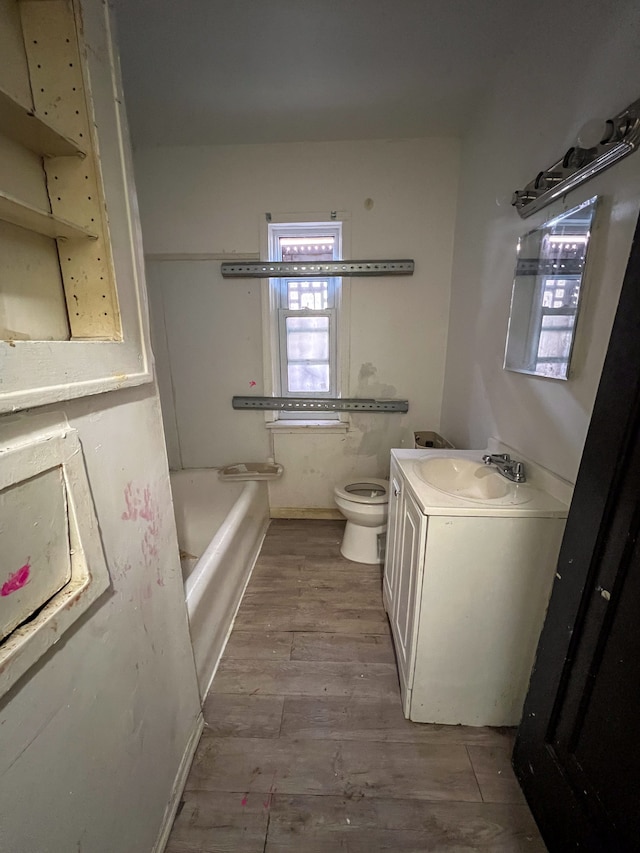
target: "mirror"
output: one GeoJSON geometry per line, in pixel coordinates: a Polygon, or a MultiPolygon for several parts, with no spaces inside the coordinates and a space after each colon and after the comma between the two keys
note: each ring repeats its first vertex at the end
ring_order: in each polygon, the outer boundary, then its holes
{"type": "Polygon", "coordinates": [[[504,365],[505,369],[555,379],[568,380],[570,361],[583,285],[583,277],[591,229],[597,201],[594,197],[525,234],[519,241],[518,246],[504,365]]]}

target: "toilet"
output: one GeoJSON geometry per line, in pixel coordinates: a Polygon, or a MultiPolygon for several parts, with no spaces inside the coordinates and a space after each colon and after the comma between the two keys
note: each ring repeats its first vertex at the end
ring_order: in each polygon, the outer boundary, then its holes
{"type": "Polygon", "coordinates": [[[389,494],[389,484],[387,480],[364,477],[360,479],[351,478],[336,485],[334,489],[335,502],[347,521],[340,550],[342,555],[351,561],[369,564],[381,564],[384,560],[384,544],[380,537],[386,532],[389,494]]]}

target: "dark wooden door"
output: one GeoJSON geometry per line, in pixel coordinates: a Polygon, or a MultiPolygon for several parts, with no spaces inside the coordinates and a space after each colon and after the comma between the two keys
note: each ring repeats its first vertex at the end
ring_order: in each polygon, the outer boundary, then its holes
{"type": "Polygon", "coordinates": [[[550,851],[562,853],[575,850],[609,853],[640,851],[640,222],[634,239],[559,558],[556,581],[541,638],[514,753],[514,768],[550,851]]]}

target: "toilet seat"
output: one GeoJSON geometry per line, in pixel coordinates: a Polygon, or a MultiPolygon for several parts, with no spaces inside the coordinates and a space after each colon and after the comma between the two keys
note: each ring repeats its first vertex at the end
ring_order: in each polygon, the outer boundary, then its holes
{"type": "Polygon", "coordinates": [[[360,479],[351,478],[336,485],[334,491],[336,495],[344,500],[362,504],[375,505],[388,503],[389,497],[388,498],[389,481],[381,479],[366,477],[360,479]]]}

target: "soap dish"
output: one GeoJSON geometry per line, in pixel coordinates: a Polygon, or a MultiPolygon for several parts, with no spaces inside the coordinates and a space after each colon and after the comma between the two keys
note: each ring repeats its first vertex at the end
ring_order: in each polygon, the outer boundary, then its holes
{"type": "Polygon", "coordinates": [[[219,478],[223,480],[230,481],[267,480],[274,480],[281,477],[284,469],[282,465],[278,463],[270,463],[248,462],[246,463],[235,463],[219,469],[219,478]]]}

